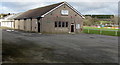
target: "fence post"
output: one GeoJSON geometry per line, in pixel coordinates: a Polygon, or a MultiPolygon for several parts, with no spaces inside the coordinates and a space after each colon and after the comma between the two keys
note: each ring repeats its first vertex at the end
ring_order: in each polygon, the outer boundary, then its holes
{"type": "Polygon", "coordinates": [[[100,28],[100,36],[102,34],[102,30],[100,28]]]}
{"type": "Polygon", "coordinates": [[[115,31],[115,35],[117,36],[117,31],[115,31]]]}
{"type": "Polygon", "coordinates": [[[88,32],[89,34],[89,30],[88,28],[88,32]]]}

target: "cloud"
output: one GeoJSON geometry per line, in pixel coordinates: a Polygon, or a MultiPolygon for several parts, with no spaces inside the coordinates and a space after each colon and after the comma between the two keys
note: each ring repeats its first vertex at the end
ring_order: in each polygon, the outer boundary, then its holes
{"type": "Polygon", "coordinates": [[[12,12],[16,13],[18,13],[10,8],[6,7],[2,7],[2,10],[0,10],[2,14],[3,13],[7,13],[5,12],[10,13],[14,13],[12,12]]]}
{"type": "Polygon", "coordinates": [[[25,1],[17,0],[1,0],[4,2],[59,2],[63,1],[72,2],[118,2],[120,0],[23,0],[25,1]]]}
{"type": "MultiPolygon", "coordinates": [[[[118,12],[118,3],[116,2],[67,2],[71,5],[77,10],[81,13],[84,14],[117,14],[118,12]]],[[[0,5],[0,13],[17,13],[26,11],[32,9],[48,5],[53,4],[58,2],[2,2],[2,5],[0,5]]],[[[96,0],[92,0],[94,1],[96,0]]]]}
{"type": "Polygon", "coordinates": [[[0,13],[5,13],[6,11],[6,13],[11,12],[15,13],[13,12],[22,12],[32,9],[40,7],[47,5],[49,5],[47,3],[43,3],[33,2],[24,2],[26,3],[20,2],[2,2],[2,5],[0,5],[0,13]]]}
{"type": "Polygon", "coordinates": [[[117,14],[118,12],[118,3],[116,2],[70,2],[71,5],[73,5],[73,7],[83,14],[117,14]]]}

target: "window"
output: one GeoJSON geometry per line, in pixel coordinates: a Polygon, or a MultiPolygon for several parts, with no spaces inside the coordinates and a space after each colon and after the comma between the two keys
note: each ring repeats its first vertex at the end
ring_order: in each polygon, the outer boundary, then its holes
{"type": "Polygon", "coordinates": [[[66,27],[68,27],[68,22],[66,22],[66,27]]]}
{"type": "Polygon", "coordinates": [[[76,29],[80,29],[80,24],[76,24],[76,29]]]}
{"type": "Polygon", "coordinates": [[[61,22],[59,20],[59,27],[61,27],[61,22]]]}
{"type": "Polygon", "coordinates": [[[61,10],[61,14],[64,15],[68,15],[69,13],[69,11],[67,10],[61,10]]]}
{"type": "Polygon", "coordinates": [[[67,22],[55,21],[54,24],[55,27],[68,27],[68,22],[67,22]]]}
{"type": "Polygon", "coordinates": [[[62,22],[62,27],[65,27],[65,22],[62,22]]]}
{"type": "Polygon", "coordinates": [[[57,27],[57,21],[55,21],[55,27],[57,27]]]}

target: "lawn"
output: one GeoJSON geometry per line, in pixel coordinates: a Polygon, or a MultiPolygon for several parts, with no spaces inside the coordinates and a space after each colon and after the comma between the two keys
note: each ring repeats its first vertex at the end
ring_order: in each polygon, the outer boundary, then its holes
{"type": "Polygon", "coordinates": [[[101,30],[99,29],[104,30],[118,30],[120,29],[116,29],[106,28],[103,27],[103,28],[91,27],[85,26],[82,28],[87,29],[96,29],[101,30]]]}
{"type": "Polygon", "coordinates": [[[4,26],[0,27],[0,29],[13,29],[15,28],[6,27],[2,27],[4,26]]]}
{"type": "Polygon", "coordinates": [[[83,27],[83,31],[84,33],[95,34],[105,35],[116,36],[120,36],[120,34],[118,33],[120,33],[119,29],[112,29],[102,28],[90,27],[83,27]]]}

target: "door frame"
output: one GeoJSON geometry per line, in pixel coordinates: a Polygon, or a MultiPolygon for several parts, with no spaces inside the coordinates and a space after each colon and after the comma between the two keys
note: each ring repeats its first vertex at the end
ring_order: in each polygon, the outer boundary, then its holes
{"type": "Polygon", "coordinates": [[[40,30],[40,22],[36,22],[38,23],[38,32],[42,32],[40,30]]]}
{"type": "Polygon", "coordinates": [[[73,34],[75,31],[75,24],[73,23],[71,23],[70,29],[71,34],[72,32],[73,34]],[[74,27],[72,28],[71,29],[72,25],[74,27]],[[72,31],[73,28],[73,30],[73,32],[72,31]]]}

